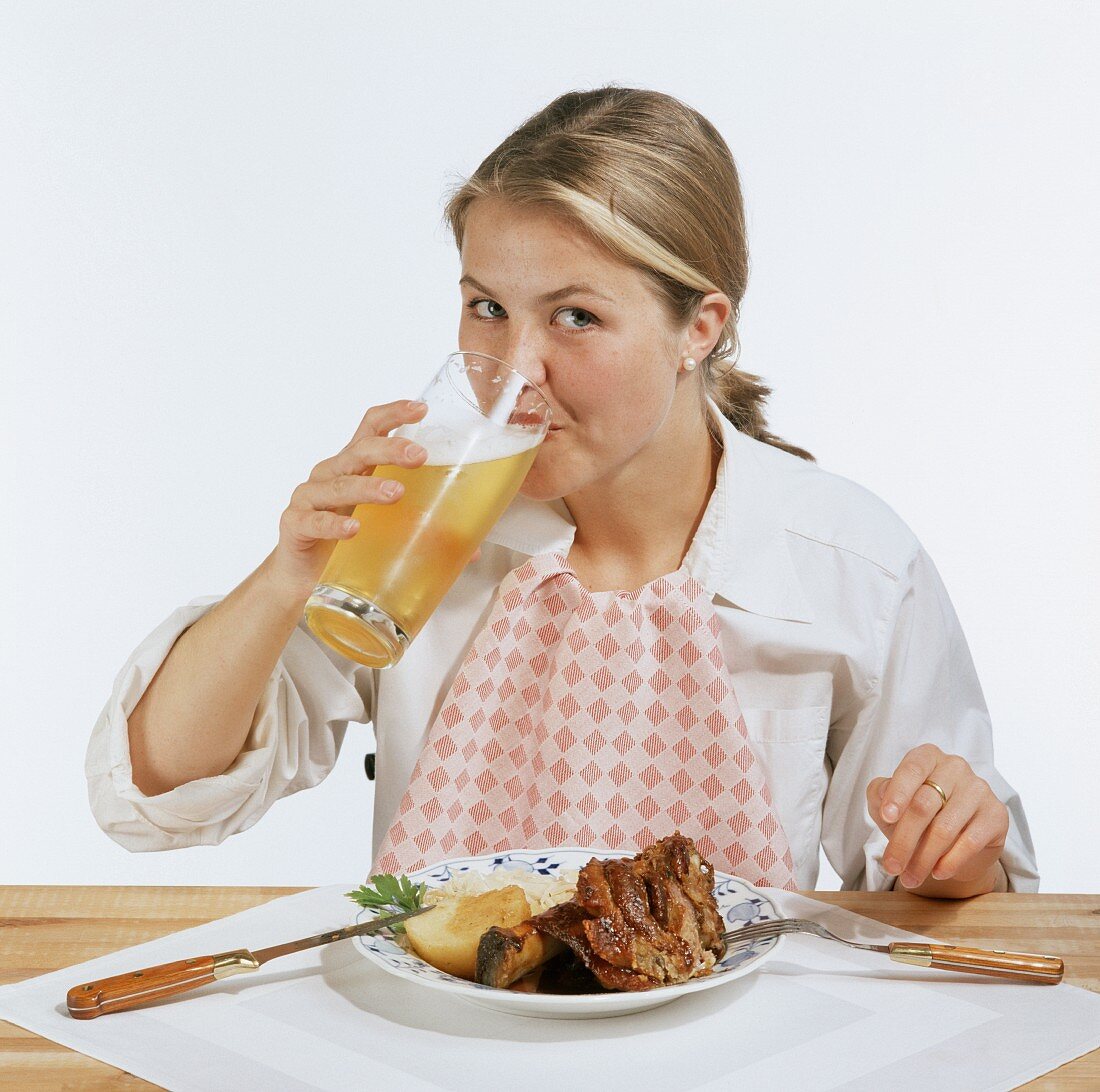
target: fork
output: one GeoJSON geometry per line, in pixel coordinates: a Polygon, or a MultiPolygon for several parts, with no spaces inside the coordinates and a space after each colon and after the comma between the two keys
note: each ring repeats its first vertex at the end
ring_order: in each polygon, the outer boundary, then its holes
{"type": "Polygon", "coordinates": [[[973,973],[1038,983],[1056,984],[1062,980],[1064,969],[1063,960],[1057,957],[941,944],[908,943],[868,944],[847,940],[834,934],[813,920],[805,919],[777,919],[746,926],[723,934],[721,939],[731,947],[738,947],[790,933],[806,933],[841,943],[854,948],[887,954],[896,962],[910,965],[973,973]]]}

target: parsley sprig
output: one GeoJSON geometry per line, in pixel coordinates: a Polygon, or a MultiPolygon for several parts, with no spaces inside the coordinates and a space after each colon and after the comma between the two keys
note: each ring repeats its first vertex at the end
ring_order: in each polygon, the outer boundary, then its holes
{"type": "MultiPolygon", "coordinates": [[[[399,913],[420,909],[427,889],[425,884],[414,884],[404,875],[397,877],[391,874],[379,874],[370,877],[370,881],[374,886],[361,885],[356,891],[347,892],[346,896],[363,908],[379,912],[399,913]]],[[[404,924],[399,923],[393,926],[394,932],[404,932],[404,924]]]]}

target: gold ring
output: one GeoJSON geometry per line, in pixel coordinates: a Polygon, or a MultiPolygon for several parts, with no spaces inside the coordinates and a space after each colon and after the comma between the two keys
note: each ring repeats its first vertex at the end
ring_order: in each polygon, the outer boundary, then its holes
{"type": "Polygon", "coordinates": [[[942,806],[946,806],[948,802],[948,797],[943,788],[930,779],[926,779],[923,784],[928,786],[938,793],[943,803],[942,806]]]}

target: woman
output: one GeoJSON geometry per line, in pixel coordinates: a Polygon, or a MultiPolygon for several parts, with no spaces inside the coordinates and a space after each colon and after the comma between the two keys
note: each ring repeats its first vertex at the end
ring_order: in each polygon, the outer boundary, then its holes
{"type": "Polygon", "coordinates": [[[884,504],[767,432],[762,410],[767,388],[734,367],[737,311],[748,279],[744,218],[736,169],[721,135],[693,109],[656,92],[611,88],[561,96],[512,134],[456,193],[446,211],[462,257],[460,345],[508,360],[546,392],[555,424],[516,500],[398,666],[379,673],[345,660],[312,638],[300,615],[335,541],[355,534],[352,505],[400,503],[400,486],[366,476],[379,464],[420,465],[424,450],[388,433],[425,411],[412,401],[371,408],[344,450],[316,466],[282,515],[278,546],[229,597],[182,607],[141,645],[122,672],[89,746],[88,773],[96,820],[119,842],[135,851],[215,842],[252,825],[277,798],[318,783],[332,767],[349,721],[372,721],[378,738],[375,854],[388,867],[410,867],[433,853],[563,841],[638,846],[679,826],[751,880],[813,889],[821,846],[848,888],[883,889],[899,882],[919,894],[946,898],[1038,886],[1033,852],[1019,799],[993,767],[990,724],[962,633],[933,565],[912,534],[884,504]],[[649,701],[611,707],[618,733],[595,731],[600,686],[633,686],[649,701]],[[556,617],[543,652],[518,654],[529,620],[556,617]],[[524,725],[513,679],[522,677],[534,717],[524,725]],[[671,604],[688,625],[673,656],[671,604]],[[601,677],[591,644],[611,659],[601,677]],[[505,758],[499,739],[523,739],[505,758]]]}

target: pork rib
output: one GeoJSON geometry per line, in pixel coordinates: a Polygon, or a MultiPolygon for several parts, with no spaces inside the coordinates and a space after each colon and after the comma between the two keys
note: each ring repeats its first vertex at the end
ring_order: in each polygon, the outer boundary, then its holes
{"type": "MultiPolygon", "coordinates": [[[[634,857],[603,861],[593,858],[581,869],[575,898],[529,920],[513,930],[492,929],[481,940],[487,953],[513,947],[533,932],[569,945],[604,987],[615,990],[645,990],[708,974],[723,951],[721,923],[713,893],[713,869],[689,839],[676,832],[634,857]]],[[[491,961],[479,961],[479,980],[492,985],[506,984],[491,972],[491,961]]]]}

